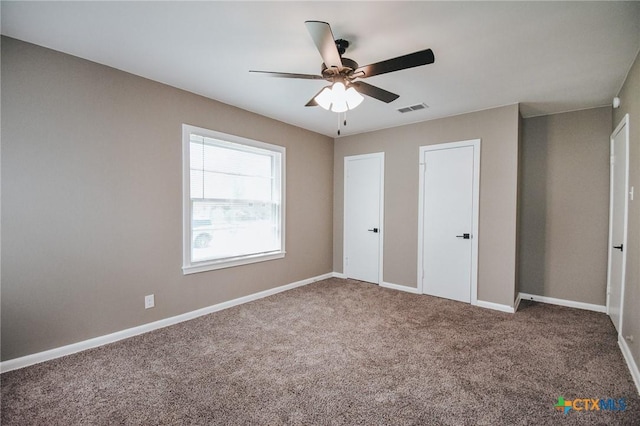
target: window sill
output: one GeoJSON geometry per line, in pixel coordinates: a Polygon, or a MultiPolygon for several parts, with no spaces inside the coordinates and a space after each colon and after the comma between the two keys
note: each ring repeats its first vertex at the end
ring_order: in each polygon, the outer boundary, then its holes
{"type": "Polygon", "coordinates": [[[198,273],[220,269],[233,267],[272,260],[283,258],[285,257],[286,252],[282,251],[282,252],[254,255],[229,260],[229,259],[210,261],[205,261],[183,266],[183,275],[198,273]]]}

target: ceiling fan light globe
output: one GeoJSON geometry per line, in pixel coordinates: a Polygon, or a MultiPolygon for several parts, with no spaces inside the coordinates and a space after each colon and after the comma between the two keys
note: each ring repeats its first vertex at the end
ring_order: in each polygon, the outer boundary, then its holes
{"type": "Polygon", "coordinates": [[[330,87],[326,87],[314,98],[316,102],[316,103],[326,110],[329,110],[331,106],[332,100],[332,92],[330,87]]]}
{"type": "Polygon", "coordinates": [[[348,109],[347,103],[345,99],[339,100],[335,100],[334,98],[334,101],[332,105],[331,111],[339,113],[346,112],[348,109]]]}
{"type": "Polygon", "coordinates": [[[341,103],[341,102],[346,101],[346,90],[345,85],[341,82],[335,82],[332,87],[332,91],[333,101],[341,103]]]}
{"type": "Polygon", "coordinates": [[[364,98],[361,94],[357,92],[355,88],[351,87],[350,88],[346,90],[345,94],[347,105],[349,110],[356,108],[362,102],[364,98]]]}
{"type": "Polygon", "coordinates": [[[341,82],[337,82],[333,84],[332,91],[332,106],[331,110],[338,113],[347,111],[348,109],[346,94],[345,85],[341,82]]]}

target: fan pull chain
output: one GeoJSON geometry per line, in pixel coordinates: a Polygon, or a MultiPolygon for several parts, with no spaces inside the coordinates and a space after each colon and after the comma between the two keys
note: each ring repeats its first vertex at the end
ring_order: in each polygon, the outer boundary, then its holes
{"type": "Polygon", "coordinates": [[[347,124],[346,113],[347,115],[346,110],[343,114],[345,115],[338,114],[338,128],[337,132],[338,136],[341,135],[341,125],[343,125],[346,127],[347,124]]]}

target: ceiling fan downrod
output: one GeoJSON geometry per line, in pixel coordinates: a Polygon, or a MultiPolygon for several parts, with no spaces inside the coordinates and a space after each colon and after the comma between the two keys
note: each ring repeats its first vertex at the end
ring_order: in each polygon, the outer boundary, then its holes
{"type": "Polygon", "coordinates": [[[338,39],[334,41],[339,54],[340,54],[341,57],[346,51],[346,50],[349,46],[350,45],[348,41],[343,39],[338,39]]]}

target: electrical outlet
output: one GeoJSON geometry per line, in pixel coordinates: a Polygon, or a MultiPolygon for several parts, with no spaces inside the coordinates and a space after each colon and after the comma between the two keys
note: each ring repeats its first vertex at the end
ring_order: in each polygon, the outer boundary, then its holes
{"type": "Polygon", "coordinates": [[[155,305],[154,298],[154,294],[149,295],[145,296],[145,309],[153,308],[155,305]]]}

